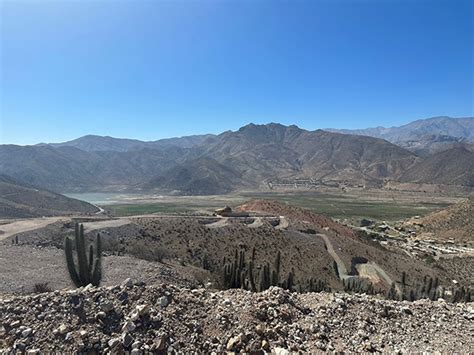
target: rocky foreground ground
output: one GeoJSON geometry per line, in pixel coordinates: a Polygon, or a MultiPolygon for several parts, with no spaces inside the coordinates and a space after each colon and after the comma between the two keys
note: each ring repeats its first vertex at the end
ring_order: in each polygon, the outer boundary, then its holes
{"type": "Polygon", "coordinates": [[[274,287],[262,293],[252,293],[241,290],[214,291],[205,289],[189,289],[168,285],[147,286],[126,280],[122,285],[98,288],[92,287],[0,299],[0,352],[40,352],[91,351],[140,354],[149,351],[157,353],[178,351],[219,352],[229,351],[248,352],[273,352],[283,354],[289,351],[307,351],[450,352],[470,353],[474,351],[474,304],[448,304],[441,300],[434,302],[422,300],[411,303],[382,300],[371,296],[323,293],[296,294],[274,287]]]}

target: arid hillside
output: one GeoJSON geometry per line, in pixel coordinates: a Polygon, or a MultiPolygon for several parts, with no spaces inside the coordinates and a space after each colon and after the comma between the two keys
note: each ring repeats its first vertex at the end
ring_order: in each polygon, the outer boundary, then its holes
{"type": "MultiPolygon", "coordinates": [[[[297,181],[308,181],[315,186],[351,186],[382,187],[387,180],[415,183],[467,186],[474,186],[471,145],[467,138],[439,134],[428,139],[425,135],[396,145],[386,140],[368,136],[330,132],[321,130],[309,131],[293,125],[287,126],[275,123],[262,125],[248,124],[235,131],[227,131],[218,135],[193,136],[150,142],[94,136],[87,136],[61,144],[26,146],[0,145],[0,169],[20,182],[59,192],[70,191],[129,191],[140,192],[153,190],[165,194],[198,195],[223,194],[238,190],[253,189],[267,189],[276,184],[291,184],[297,181]],[[416,151],[422,152],[419,156],[404,148],[406,143],[416,151]],[[430,156],[431,151],[439,153],[430,156]]],[[[463,134],[467,135],[470,128],[467,124],[463,134]]]]}
{"type": "Polygon", "coordinates": [[[309,178],[360,185],[381,186],[385,177],[395,178],[419,159],[412,153],[381,139],[320,131],[309,131],[293,126],[285,126],[278,124],[258,125],[250,124],[234,132],[228,131],[216,136],[207,136],[197,140],[191,148],[181,138],[181,144],[140,144],[136,141],[124,140],[86,138],[70,145],[51,145],[29,146],[0,145],[0,169],[21,182],[57,191],[149,190],[153,189],[182,194],[203,194],[224,193],[244,188],[254,188],[267,187],[267,183],[284,179],[309,178]],[[83,141],[93,139],[92,148],[85,146],[83,141]]]}
{"type": "Polygon", "coordinates": [[[460,242],[467,242],[474,243],[474,198],[470,198],[462,202],[454,205],[444,210],[433,213],[421,219],[418,224],[421,225],[421,230],[431,234],[438,239],[451,239],[460,242]]]}
{"type": "Polygon", "coordinates": [[[420,119],[398,127],[379,127],[363,129],[349,130],[344,129],[340,130],[330,130],[348,134],[365,135],[385,139],[396,144],[404,143],[410,141],[417,141],[422,137],[429,135],[441,135],[466,139],[474,143],[474,117],[466,117],[458,118],[442,116],[440,117],[434,117],[426,119],[420,119]]]}
{"type": "Polygon", "coordinates": [[[73,214],[93,214],[99,211],[98,208],[86,202],[70,198],[53,192],[37,189],[31,186],[22,185],[6,175],[0,175],[0,218],[18,218],[31,217],[54,216],[73,214]]]}
{"type": "Polygon", "coordinates": [[[403,182],[429,183],[436,184],[474,186],[474,152],[469,150],[464,147],[458,147],[435,154],[419,161],[402,174],[399,180],[403,182]]]}
{"type": "MultiPolygon", "coordinates": [[[[100,231],[105,254],[117,257],[127,257],[154,262],[164,262],[178,270],[181,278],[194,278],[199,282],[211,281],[217,287],[222,287],[225,264],[233,261],[236,254],[243,252],[246,264],[252,259],[257,280],[266,265],[274,265],[276,257],[280,252],[279,282],[284,282],[291,272],[295,289],[304,288],[311,278],[334,290],[344,290],[343,280],[364,278],[371,281],[377,292],[386,292],[392,283],[399,285],[405,272],[410,287],[417,287],[426,277],[438,278],[440,283],[449,286],[453,275],[434,267],[422,260],[410,257],[403,250],[387,249],[361,232],[356,232],[325,217],[303,209],[272,201],[252,201],[239,207],[250,212],[250,217],[197,217],[167,216],[131,217],[113,220],[84,221],[85,232],[91,239],[100,231]]],[[[23,248],[42,247],[45,258],[35,257],[36,268],[45,269],[43,282],[49,282],[53,285],[66,285],[70,282],[52,269],[52,264],[57,270],[65,260],[48,260],[58,254],[48,252],[49,248],[63,248],[64,236],[73,234],[73,223],[64,220],[50,225],[41,229],[18,234],[18,244],[8,253],[15,256],[15,262],[26,262],[32,251],[22,253],[23,248]]],[[[34,284],[35,274],[25,274],[20,269],[6,281],[4,291],[8,292],[9,282],[17,286],[19,275],[22,283],[28,282],[30,287],[34,284]]],[[[3,244],[12,244],[14,237],[3,239],[3,244]]]]}

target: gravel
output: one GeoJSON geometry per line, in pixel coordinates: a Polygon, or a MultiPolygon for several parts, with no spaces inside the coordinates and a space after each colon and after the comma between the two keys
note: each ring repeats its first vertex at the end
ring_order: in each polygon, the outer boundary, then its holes
{"type": "Polygon", "coordinates": [[[177,351],[188,352],[271,352],[282,355],[294,351],[415,352],[455,352],[468,353],[474,351],[474,303],[449,304],[441,300],[435,302],[422,300],[410,303],[382,300],[371,296],[340,293],[317,293],[297,294],[275,287],[259,294],[241,290],[218,291],[206,289],[192,289],[164,284],[150,286],[127,279],[121,285],[97,288],[89,286],[79,289],[57,291],[34,295],[0,298],[0,352],[50,352],[87,351],[141,354],[148,352],[160,353],[177,351]]]}

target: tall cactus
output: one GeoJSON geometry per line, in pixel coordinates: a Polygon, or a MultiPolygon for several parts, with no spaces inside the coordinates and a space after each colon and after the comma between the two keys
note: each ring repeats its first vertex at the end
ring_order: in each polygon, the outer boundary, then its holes
{"type": "Polygon", "coordinates": [[[222,274],[223,286],[226,288],[241,288],[255,292],[257,291],[263,291],[272,286],[278,286],[292,290],[295,286],[294,279],[295,274],[293,269],[288,275],[288,277],[282,282],[280,281],[281,265],[281,252],[277,253],[276,258],[273,264],[273,270],[268,262],[260,267],[259,278],[258,282],[258,274],[254,273],[256,255],[254,247],[251,253],[251,259],[247,261],[245,257],[245,252],[243,249],[239,250],[236,249],[234,255],[234,261],[227,263],[225,257],[223,260],[222,274]]]}
{"type": "Polygon", "coordinates": [[[77,256],[77,269],[73,254],[73,247],[71,238],[65,236],[65,251],[67,266],[71,279],[77,287],[82,287],[91,284],[95,286],[99,286],[102,276],[101,256],[102,252],[100,234],[97,234],[95,250],[93,244],[89,245],[88,256],[87,255],[84,234],[84,229],[82,224],[80,225],[76,223],[75,226],[75,244],[77,256]]]}

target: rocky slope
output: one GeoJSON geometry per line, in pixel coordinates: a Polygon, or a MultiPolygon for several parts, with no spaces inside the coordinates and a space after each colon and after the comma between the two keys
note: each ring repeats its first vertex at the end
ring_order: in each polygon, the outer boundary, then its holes
{"type": "Polygon", "coordinates": [[[474,151],[474,143],[464,138],[455,137],[442,135],[428,135],[426,136],[420,137],[417,139],[400,142],[399,141],[398,145],[417,154],[418,156],[425,157],[451,149],[464,147],[466,150],[474,151]]]}
{"type": "Polygon", "coordinates": [[[409,182],[453,185],[474,186],[474,152],[462,147],[458,147],[438,153],[418,162],[404,172],[399,179],[402,182],[409,182]]]}
{"type": "Polygon", "coordinates": [[[72,214],[93,214],[99,211],[98,208],[86,202],[70,198],[53,192],[37,189],[31,186],[27,186],[20,184],[11,178],[5,175],[0,175],[0,218],[16,218],[33,217],[52,216],[72,214]]]}
{"type": "Polygon", "coordinates": [[[318,293],[296,294],[275,287],[259,294],[240,290],[216,291],[201,289],[192,290],[168,285],[147,286],[126,280],[122,285],[103,288],[86,287],[82,289],[58,291],[34,295],[0,299],[0,352],[63,352],[84,351],[121,353],[125,350],[137,355],[147,351],[162,353],[177,351],[192,352],[219,352],[230,351],[286,354],[290,351],[409,352],[471,352],[474,346],[472,335],[474,312],[474,304],[448,304],[443,301],[422,300],[411,303],[381,300],[363,295],[318,293]]]}
{"type": "Polygon", "coordinates": [[[474,243],[474,198],[470,198],[460,203],[454,205],[448,208],[431,214],[418,221],[414,220],[409,222],[421,225],[421,230],[432,234],[435,238],[444,239],[452,239],[459,242],[469,242],[474,243]]]}

